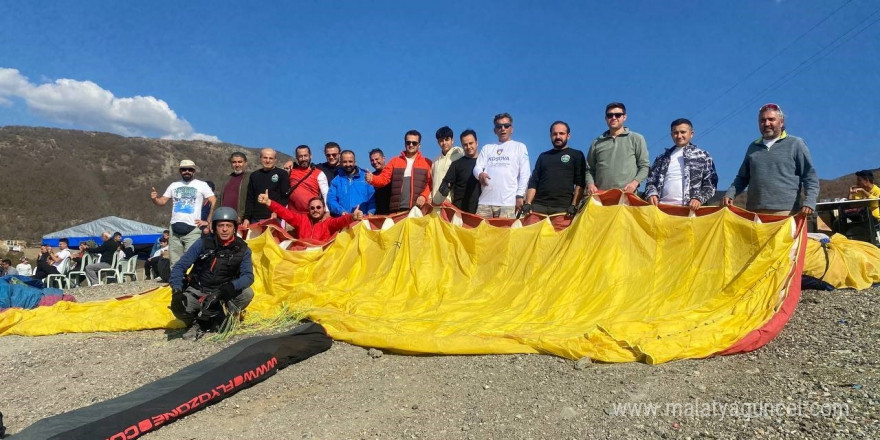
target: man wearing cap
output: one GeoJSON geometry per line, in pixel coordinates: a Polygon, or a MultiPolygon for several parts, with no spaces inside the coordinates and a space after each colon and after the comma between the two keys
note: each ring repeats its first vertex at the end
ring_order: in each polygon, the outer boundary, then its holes
{"type": "Polygon", "coordinates": [[[213,232],[193,244],[172,268],[169,282],[172,289],[172,296],[169,308],[177,319],[183,322],[187,330],[182,336],[185,339],[198,339],[200,333],[219,330],[227,316],[231,319],[240,319],[242,312],[252,300],[254,293],[250,287],[254,280],[251,250],[244,240],[236,236],[238,214],[232,208],[220,207],[214,213],[212,227],[213,232]]]}
{"type": "Polygon", "coordinates": [[[648,174],[650,164],[646,141],[641,134],[631,131],[624,124],[627,118],[625,104],[618,102],[608,103],[605,112],[605,120],[608,130],[594,140],[589,148],[586,159],[587,163],[587,171],[585,176],[587,187],[586,191],[588,196],[600,190],[621,189],[628,193],[634,193],[648,174]]]}
{"type": "MultiPolygon", "coordinates": [[[[243,212],[247,196],[246,192],[250,174],[247,170],[247,156],[241,152],[234,152],[229,156],[229,161],[232,171],[221,187],[220,194],[219,206],[226,206],[234,209],[239,213],[243,212]]],[[[155,245],[153,250],[155,252],[155,245]]]]}
{"type": "Polygon", "coordinates": [[[247,189],[247,196],[245,204],[245,210],[242,216],[242,225],[246,228],[249,224],[276,217],[272,212],[256,202],[258,196],[267,190],[271,199],[285,206],[288,204],[289,180],[289,174],[281,168],[276,167],[276,151],[271,148],[263,148],[261,152],[261,158],[262,168],[251,173],[247,189]]]}
{"type": "Polygon", "coordinates": [[[785,130],[785,116],[779,105],[770,103],[759,108],[758,120],[761,137],[751,143],[748,147],[745,157],[733,182],[727,191],[722,201],[725,206],[731,206],[735,196],[748,189],[746,209],[754,212],[780,215],[811,214],[815,208],[819,191],[819,180],[808,149],[803,139],[789,135],[785,130]],[[801,194],[802,189],[805,194],[801,201],[801,194]]]}
{"type": "Polygon", "coordinates": [[[170,184],[161,197],[158,194],[154,186],[151,190],[151,201],[158,206],[164,206],[169,200],[173,201],[171,220],[171,235],[169,241],[170,263],[174,264],[187,249],[201,237],[200,227],[209,225],[216,202],[216,198],[213,192],[205,182],[193,177],[198,168],[192,160],[182,160],[179,165],[180,180],[170,184]],[[201,210],[206,200],[211,206],[207,221],[201,219],[201,210]]]}

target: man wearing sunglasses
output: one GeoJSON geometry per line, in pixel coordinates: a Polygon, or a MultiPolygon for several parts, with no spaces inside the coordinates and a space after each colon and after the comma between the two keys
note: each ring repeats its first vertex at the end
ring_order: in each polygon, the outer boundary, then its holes
{"type": "Polygon", "coordinates": [[[201,237],[201,227],[209,227],[216,202],[216,198],[212,190],[204,181],[193,178],[197,168],[194,162],[190,160],[182,160],[178,166],[181,180],[172,183],[165,191],[163,195],[159,196],[155,188],[151,188],[151,201],[158,206],[164,206],[169,200],[173,201],[173,205],[170,223],[172,232],[169,242],[169,251],[170,261],[172,265],[201,237]],[[210,204],[210,208],[207,220],[201,220],[201,210],[206,201],[210,204]]]}
{"type": "Polygon", "coordinates": [[[280,218],[286,221],[293,229],[292,235],[297,239],[309,241],[318,244],[322,244],[333,238],[336,233],[346,228],[354,221],[363,220],[363,213],[357,205],[352,213],[346,213],[338,217],[325,217],[325,205],[322,197],[316,197],[309,201],[309,211],[307,215],[291,211],[269,198],[268,193],[259,195],[258,203],[263,204],[280,218]]]}
{"type": "Polygon", "coordinates": [[[481,189],[476,215],[486,218],[516,218],[517,213],[522,209],[524,198],[531,172],[531,168],[526,144],[510,139],[514,129],[512,116],[507,113],[496,114],[493,119],[494,131],[498,139],[498,143],[489,143],[483,146],[479,154],[472,174],[480,181],[481,189]]]}
{"type": "Polygon", "coordinates": [[[324,173],[328,186],[337,173],[337,169],[340,165],[340,156],[341,148],[338,143],[332,141],[325,143],[324,150],[324,154],[327,161],[316,166],[317,168],[324,173]]]}
{"type": "Polygon", "coordinates": [[[650,164],[646,141],[643,136],[630,130],[624,124],[627,118],[625,104],[618,102],[614,102],[606,106],[605,121],[609,129],[593,141],[587,154],[587,171],[585,176],[588,196],[601,190],[622,189],[628,193],[634,193],[648,174],[650,164]]]}
{"type": "Polygon", "coordinates": [[[423,156],[420,152],[421,133],[416,130],[411,130],[405,133],[405,147],[400,156],[394,157],[382,168],[382,172],[377,175],[366,173],[365,178],[375,188],[391,187],[390,209],[391,213],[411,210],[414,206],[421,208],[429,199],[432,186],[431,161],[423,156]]]}
{"type": "Polygon", "coordinates": [[[812,162],[810,153],[803,139],[788,135],[785,129],[785,115],[777,104],[769,103],[759,109],[758,120],[761,137],[750,144],[737,175],[722,200],[724,206],[731,206],[735,196],[748,189],[746,208],[752,212],[785,215],[793,215],[800,212],[806,215],[812,214],[816,205],[819,189],[818,177],[812,162]],[[801,201],[801,190],[806,194],[801,201]]]}

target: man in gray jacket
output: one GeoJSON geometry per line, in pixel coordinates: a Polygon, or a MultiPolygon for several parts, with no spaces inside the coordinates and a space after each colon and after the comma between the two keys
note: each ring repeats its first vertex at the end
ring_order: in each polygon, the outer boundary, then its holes
{"type": "Polygon", "coordinates": [[[750,144],[738,173],[723,199],[723,205],[732,206],[733,198],[748,188],[747,209],[753,212],[784,215],[793,215],[799,212],[809,216],[814,211],[819,191],[819,180],[808,149],[803,139],[788,135],[785,129],[785,117],[781,108],[776,103],[761,106],[758,117],[759,127],[762,137],[750,144]],[[802,189],[804,193],[803,201],[801,197],[802,189]]]}
{"type": "Polygon", "coordinates": [[[593,141],[587,154],[586,191],[588,196],[598,191],[618,188],[628,193],[634,193],[638,188],[640,184],[648,175],[650,164],[646,142],[643,136],[638,133],[631,131],[624,125],[627,118],[625,104],[618,102],[614,102],[606,105],[605,120],[609,129],[593,141]]]}

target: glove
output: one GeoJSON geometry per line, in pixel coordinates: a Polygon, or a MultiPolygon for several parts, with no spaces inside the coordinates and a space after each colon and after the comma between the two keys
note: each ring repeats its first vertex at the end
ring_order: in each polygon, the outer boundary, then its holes
{"type": "Polygon", "coordinates": [[[522,205],[521,212],[521,217],[524,217],[530,214],[532,210],[532,206],[530,203],[526,203],[522,205]]]}
{"type": "Polygon", "coordinates": [[[570,205],[567,209],[565,214],[571,217],[572,217],[576,215],[578,211],[577,207],[575,205],[570,205]]]}
{"type": "Polygon", "coordinates": [[[233,299],[236,295],[236,291],[232,283],[228,282],[220,286],[218,291],[218,295],[220,299],[227,301],[233,299]]]}

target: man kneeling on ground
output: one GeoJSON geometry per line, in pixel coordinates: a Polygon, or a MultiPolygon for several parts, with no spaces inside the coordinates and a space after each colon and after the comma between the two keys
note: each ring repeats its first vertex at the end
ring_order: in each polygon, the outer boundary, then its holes
{"type": "Polygon", "coordinates": [[[197,339],[205,332],[217,331],[225,319],[239,319],[242,311],[248,306],[253,297],[253,291],[250,287],[254,280],[251,252],[246,242],[235,235],[238,224],[238,215],[234,209],[222,206],[214,212],[212,224],[213,234],[207,235],[194,243],[174,265],[171,272],[170,281],[172,296],[170,308],[176,318],[184,322],[187,330],[183,335],[182,339],[197,339]],[[187,276],[187,270],[193,268],[187,276]]]}

